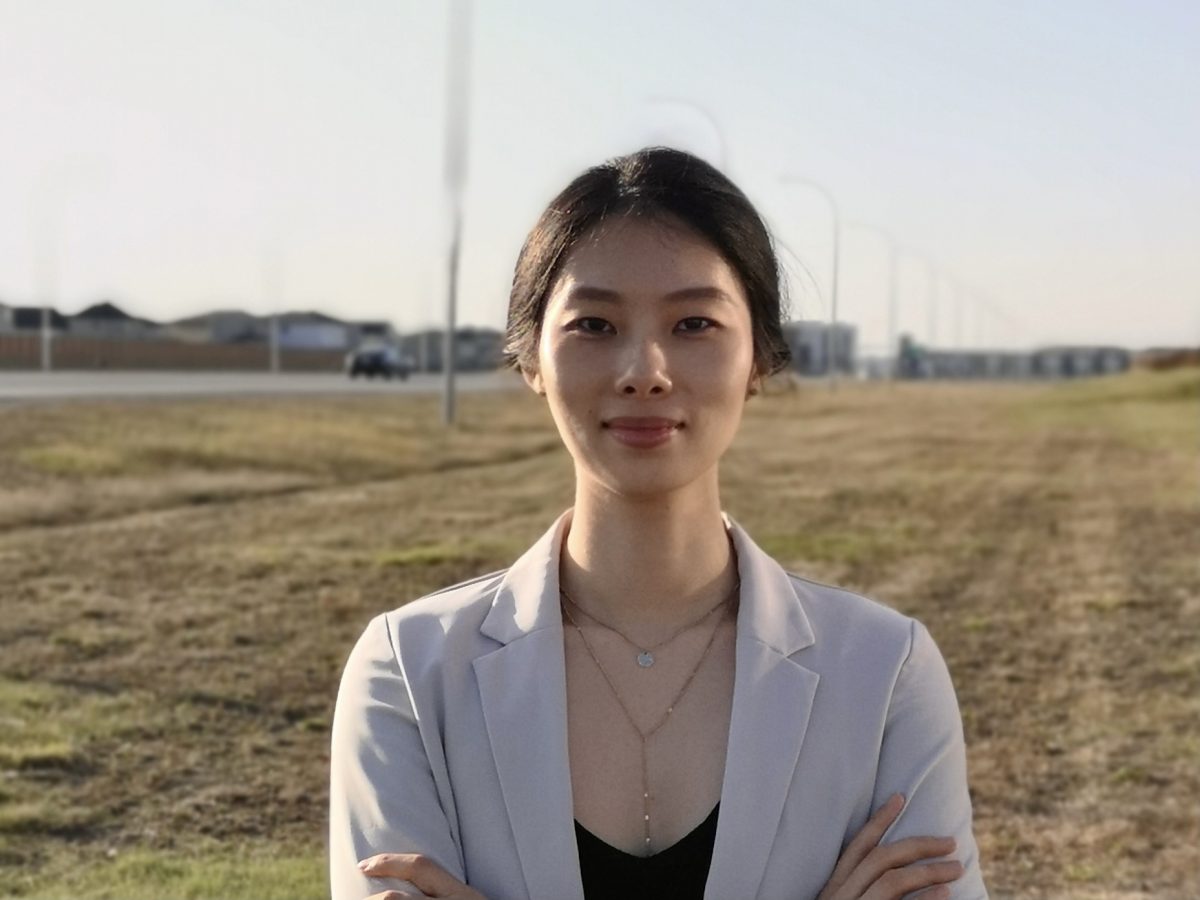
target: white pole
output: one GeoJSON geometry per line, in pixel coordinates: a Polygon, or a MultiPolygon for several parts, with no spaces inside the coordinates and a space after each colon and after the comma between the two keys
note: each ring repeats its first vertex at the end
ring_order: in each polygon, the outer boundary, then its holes
{"type": "Polygon", "coordinates": [[[50,208],[51,201],[43,184],[43,189],[38,197],[37,226],[35,233],[34,279],[35,289],[41,301],[40,338],[40,363],[42,371],[50,371],[53,367],[53,314],[58,292],[58,264],[60,233],[59,210],[50,208]]]}
{"type": "Polygon", "coordinates": [[[447,94],[445,152],[445,176],[450,208],[450,232],[448,252],[447,323],[444,339],[443,360],[444,379],[442,413],[443,425],[453,425],[456,418],[456,403],[455,382],[458,274],[462,224],[462,197],[466,176],[467,159],[471,0],[451,0],[449,7],[447,62],[447,94]]]}
{"type": "Polygon", "coordinates": [[[940,295],[940,283],[930,261],[929,278],[929,318],[928,329],[930,349],[936,348],[938,341],[938,310],[940,295]]]}
{"type": "Polygon", "coordinates": [[[278,374],[280,370],[279,349],[279,327],[278,314],[282,304],[282,264],[279,238],[277,233],[263,243],[261,258],[262,290],[262,301],[266,311],[268,330],[267,336],[268,346],[268,369],[271,373],[278,374]]]}

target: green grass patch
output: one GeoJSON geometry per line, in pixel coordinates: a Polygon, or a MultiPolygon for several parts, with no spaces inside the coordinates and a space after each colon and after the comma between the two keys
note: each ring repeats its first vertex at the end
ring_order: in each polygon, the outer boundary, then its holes
{"type": "Polygon", "coordinates": [[[25,835],[36,834],[47,835],[70,836],[88,825],[94,817],[84,810],[66,808],[60,803],[52,801],[26,801],[0,804],[0,834],[25,835]]]}
{"type": "Polygon", "coordinates": [[[908,544],[903,531],[873,531],[863,528],[856,530],[841,530],[831,529],[807,531],[785,534],[765,535],[757,541],[767,553],[785,563],[832,563],[853,566],[894,558],[908,544]]]}
{"type": "Polygon", "coordinates": [[[261,850],[191,855],[142,851],[118,852],[114,858],[102,860],[77,870],[65,878],[39,877],[17,888],[20,900],[216,900],[322,900],[329,895],[326,857],[323,847],[314,847],[309,852],[275,855],[261,850]]]}
{"type": "Polygon", "coordinates": [[[15,456],[19,463],[43,474],[77,479],[82,478],[118,474],[128,467],[128,456],[115,447],[80,442],[76,443],[56,443],[19,450],[15,456]]]}
{"type": "Polygon", "coordinates": [[[45,684],[0,678],[0,769],[19,773],[37,770],[76,770],[86,761],[85,746],[90,739],[112,737],[139,720],[139,706],[132,697],[80,691],[45,684]]]}
{"type": "Polygon", "coordinates": [[[440,543],[400,549],[382,551],[374,557],[376,565],[387,567],[430,566],[439,565],[459,560],[468,555],[465,549],[448,544],[440,543]]]}
{"type": "Polygon", "coordinates": [[[1127,445],[1153,451],[1169,450],[1192,453],[1200,440],[1200,370],[1190,369],[1165,372],[1134,372],[1118,376],[1054,383],[1040,388],[1009,408],[1014,421],[1038,428],[1099,430],[1119,436],[1127,445]]]}
{"type": "Polygon", "coordinates": [[[0,746],[0,770],[73,769],[82,761],[82,757],[77,748],[66,740],[31,741],[27,739],[21,742],[10,745],[0,746]]]}

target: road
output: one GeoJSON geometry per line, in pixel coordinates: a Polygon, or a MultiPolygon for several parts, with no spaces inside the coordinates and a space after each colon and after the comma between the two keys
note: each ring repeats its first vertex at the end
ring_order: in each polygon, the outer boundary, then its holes
{"type": "MultiPolygon", "coordinates": [[[[0,372],[0,402],[25,401],[59,401],[95,398],[174,397],[179,396],[381,394],[427,394],[441,392],[443,382],[441,374],[415,374],[406,380],[352,379],[338,373],[172,372],[110,371],[63,371],[59,372],[0,372]]],[[[455,381],[462,393],[513,389],[521,384],[514,373],[504,372],[460,373],[455,381]]]]}

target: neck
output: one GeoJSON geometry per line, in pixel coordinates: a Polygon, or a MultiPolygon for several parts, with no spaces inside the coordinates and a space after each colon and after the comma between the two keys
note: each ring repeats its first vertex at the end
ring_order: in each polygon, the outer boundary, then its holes
{"type": "Polygon", "coordinates": [[[613,626],[650,638],[679,625],[731,595],[737,582],[736,564],[722,518],[715,477],[709,485],[697,485],[665,497],[631,498],[577,484],[575,504],[562,550],[560,577],[563,588],[584,611],[613,626]]]}

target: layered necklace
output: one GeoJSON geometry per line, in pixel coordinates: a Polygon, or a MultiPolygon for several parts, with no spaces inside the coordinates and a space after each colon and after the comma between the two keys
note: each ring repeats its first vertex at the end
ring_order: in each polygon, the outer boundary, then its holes
{"type": "Polygon", "coordinates": [[[687,631],[700,625],[719,610],[726,608],[737,595],[740,588],[740,579],[737,579],[730,594],[701,616],[673,632],[668,638],[649,647],[644,647],[616,628],[603,622],[585,611],[560,589],[564,614],[577,632],[586,650],[633,730],[639,736],[643,795],[644,846],[648,854],[651,848],[651,793],[649,788],[648,749],[649,740],[668,722],[675,707],[687,692],[715,642],[720,626],[720,621],[714,626],[703,651],[682,685],[654,725],[645,730],[639,727],[616,687],[615,683],[599,658],[585,632],[572,613],[573,608],[604,628],[616,634],[637,651],[636,662],[641,668],[649,668],[655,664],[654,652],[670,643],[687,631]]]}

